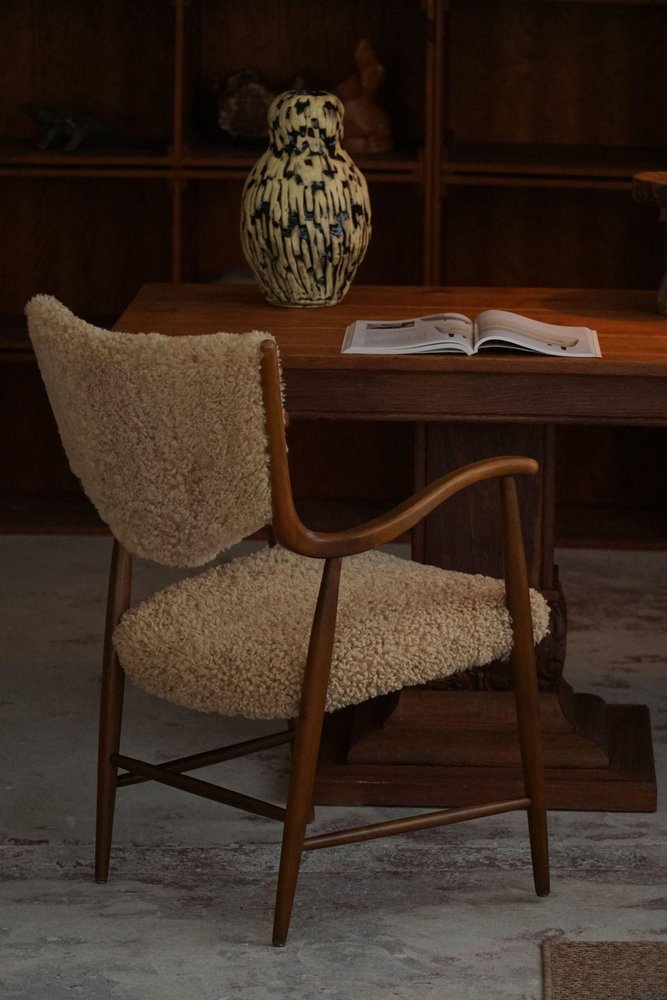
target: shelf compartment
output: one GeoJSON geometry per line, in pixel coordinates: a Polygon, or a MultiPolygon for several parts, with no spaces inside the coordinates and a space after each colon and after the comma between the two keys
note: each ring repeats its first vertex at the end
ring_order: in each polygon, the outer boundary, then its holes
{"type": "Polygon", "coordinates": [[[504,0],[452,0],[449,17],[445,129],[455,143],[509,143],[654,148],[667,147],[667,122],[659,96],[667,91],[667,20],[664,7],[656,4],[521,3],[504,0]]]}
{"type": "MultiPolygon", "coordinates": [[[[29,104],[68,109],[91,115],[113,131],[108,140],[114,146],[147,142],[166,150],[166,137],[172,136],[174,59],[174,7],[163,0],[98,0],[81,4],[80,0],[27,0],[3,5],[4,72],[0,108],[0,136],[31,150],[47,129],[21,111],[22,105],[29,104]]],[[[91,145],[81,149],[81,154],[105,153],[91,145]]],[[[59,150],[44,151],[56,155],[59,150]]]]}
{"type": "Polygon", "coordinates": [[[2,258],[6,291],[3,297],[3,313],[21,315],[27,300],[37,292],[53,293],[78,315],[118,315],[145,282],[170,280],[171,270],[171,194],[167,182],[152,179],[51,177],[35,176],[5,176],[0,190],[0,254],[2,258]]]}
{"type": "Polygon", "coordinates": [[[519,186],[483,186],[470,184],[450,186],[443,201],[443,216],[445,259],[441,280],[444,284],[533,287],[657,288],[662,276],[662,237],[657,218],[632,200],[630,191],[519,186]]]}
{"type": "Polygon", "coordinates": [[[217,282],[229,280],[238,281],[248,277],[248,272],[240,241],[240,205],[244,178],[229,178],[226,183],[221,183],[207,174],[203,177],[198,176],[185,182],[183,201],[183,251],[182,258],[183,280],[187,282],[217,282]]]}
{"type": "Polygon", "coordinates": [[[390,113],[393,137],[398,150],[423,147],[426,126],[424,101],[425,79],[426,17],[415,0],[395,0],[391,6],[391,17],[377,0],[356,0],[341,11],[339,0],[312,0],[305,12],[303,0],[284,0],[279,4],[265,0],[247,0],[242,4],[221,4],[215,0],[201,0],[191,11],[188,83],[184,118],[190,121],[190,134],[186,136],[186,145],[197,138],[214,141],[220,136],[213,87],[216,80],[221,82],[241,70],[256,70],[265,86],[276,94],[289,88],[298,76],[306,89],[334,90],[354,69],[354,52],[359,39],[368,39],[386,72],[376,102],[390,113]]]}
{"type": "Polygon", "coordinates": [[[386,184],[368,179],[372,218],[372,233],[366,256],[358,270],[355,279],[356,284],[372,285],[377,284],[421,284],[424,267],[424,220],[423,191],[412,186],[386,184]]]}
{"type": "Polygon", "coordinates": [[[8,139],[0,139],[0,168],[16,166],[28,166],[37,168],[50,167],[79,170],[92,167],[165,166],[172,162],[168,152],[169,138],[156,141],[150,141],[143,139],[120,144],[114,143],[97,147],[89,146],[69,153],[59,150],[39,150],[35,145],[8,139]]]}

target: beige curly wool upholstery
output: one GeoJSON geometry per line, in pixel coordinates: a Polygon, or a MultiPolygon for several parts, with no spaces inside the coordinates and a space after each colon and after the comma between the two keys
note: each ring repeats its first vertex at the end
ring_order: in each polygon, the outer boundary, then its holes
{"type": "MultiPolygon", "coordinates": [[[[302,557],[276,546],[213,568],[163,590],[124,614],[114,634],[114,644],[127,675],[139,686],[174,702],[205,711],[267,719],[296,716],[310,630],[322,569],[322,561],[302,557]]],[[[502,582],[487,577],[444,571],[375,551],[343,559],[338,619],[327,707],[328,712],[409,685],[418,684],[509,655],[512,637],[502,582]]],[[[549,611],[541,594],[530,591],[536,642],[547,633],[549,611]]]]}
{"type": "Polygon", "coordinates": [[[200,566],[232,544],[271,521],[269,472],[259,366],[260,344],[271,336],[262,332],[171,337],[156,334],[128,334],[100,329],[79,319],[53,297],[38,294],[26,306],[30,334],[70,465],[102,517],[125,547],[132,552],[168,565],[200,566]]]}
{"type": "MultiPolygon", "coordinates": [[[[260,332],[177,337],[110,332],[81,321],[53,297],[39,295],[26,308],[32,341],[70,463],[97,509],[122,544],[132,552],[170,565],[197,566],[271,520],[270,483],[260,376],[260,345],[269,335],[260,332]]],[[[148,691],[198,710],[263,718],[292,717],[296,712],[323,563],[274,546],[257,553],[213,568],[167,588],[125,613],[114,633],[114,645],[129,677],[148,691]]],[[[440,570],[372,551],[343,560],[338,618],[327,711],[501,658],[509,653],[513,639],[501,581],[440,570]]],[[[547,632],[548,612],[542,596],[531,592],[536,641],[547,632]]]]}

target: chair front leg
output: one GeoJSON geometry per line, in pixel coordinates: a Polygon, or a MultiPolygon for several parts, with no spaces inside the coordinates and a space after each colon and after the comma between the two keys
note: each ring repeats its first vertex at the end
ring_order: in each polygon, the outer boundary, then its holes
{"type": "Polygon", "coordinates": [[[105,631],[99,726],[96,839],[95,860],[95,881],[101,883],[107,882],[110,854],[117,783],[117,767],[111,764],[110,757],[119,751],[125,677],[112,644],[113,632],[121,616],[130,605],[131,593],[131,556],[115,539],[110,570],[105,631]]]}
{"type": "Polygon", "coordinates": [[[341,558],[332,558],[325,561],[318,599],[312,627],[298,716],[283,836],[274,921],[273,945],[284,946],[287,937],[300,865],[306,828],[310,817],[313,786],[321,736],[334,641],[341,563],[341,558]]]}
{"type": "Polygon", "coordinates": [[[501,481],[506,595],[508,609],[512,620],[513,638],[511,665],[516,704],[520,749],[526,794],[532,800],[528,810],[528,822],[535,889],[538,896],[548,896],[550,888],[547,819],[545,800],[544,770],[535,653],[528,581],[515,479],[504,477],[501,481]]]}

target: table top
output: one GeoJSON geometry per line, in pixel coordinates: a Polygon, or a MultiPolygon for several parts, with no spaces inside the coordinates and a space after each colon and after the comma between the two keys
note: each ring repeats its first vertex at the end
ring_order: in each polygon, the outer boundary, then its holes
{"type": "Polygon", "coordinates": [[[114,327],[129,332],[160,332],[167,335],[266,330],[278,340],[285,372],[288,410],[295,416],[327,418],[521,421],[667,424],[667,318],[657,313],[655,292],[605,289],[598,290],[464,287],[353,286],[343,302],[331,308],[285,309],[269,305],[253,285],[197,284],[144,286],[114,327]],[[545,322],[596,328],[603,358],[581,359],[538,356],[515,352],[498,355],[340,355],[340,348],[345,328],[356,319],[401,319],[447,310],[473,316],[487,308],[507,309],[545,322]]]}

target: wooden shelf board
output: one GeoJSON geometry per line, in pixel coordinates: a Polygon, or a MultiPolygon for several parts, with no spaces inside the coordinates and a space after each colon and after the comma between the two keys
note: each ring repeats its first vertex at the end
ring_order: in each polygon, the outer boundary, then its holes
{"type": "MultiPolygon", "coordinates": [[[[193,142],[185,151],[179,163],[185,168],[210,168],[214,170],[235,172],[240,170],[249,171],[263,152],[263,148],[246,148],[193,142]]],[[[395,179],[418,182],[422,175],[422,163],[418,152],[414,150],[395,150],[390,152],[374,155],[353,154],[352,158],[357,166],[369,177],[395,175],[395,179]]]]}
{"type": "Polygon", "coordinates": [[[450,184],[459,175],[483,175],[546,176],[595,179],[602,181],[630,180],[633,174],[642,171],[667,167],[667,151],[663,148],[505,144],[454,144],[444,153],[443,176],[450,184]]]}
{"type": "Polygon", "coordinates": [[[0,166],[55,166],[67,168],[126,166],[149,166],[164,165],[170,162],[169,143],[166,139],[160,142],[150,141],[124,142],[117,145],[84,146],[70,153],[60,149],[39,150],[35,145],[5,139],[0,141],[0,166]]]}

